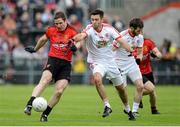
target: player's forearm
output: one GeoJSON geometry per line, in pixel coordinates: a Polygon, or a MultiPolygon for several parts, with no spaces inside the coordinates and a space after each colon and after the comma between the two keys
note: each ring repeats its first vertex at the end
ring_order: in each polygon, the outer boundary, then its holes
{"type": "Polygon", "coordinates": [[[139,54],[140,55],[137,55],[136,59],[138,59],[142,60],[143,55],[139,54]]]}
{"type": "Polygon", "coordinates": [[[36,51],[37,51],[42,47],[43,47],[46,42],[47,41],[38,41],[34,49],[36,51]]]}
{"type": "Polygon", "coordinates": [[[132,52],[133,52],[133,50],[128,43],[129,42],[124,41],[126,40],[120,39],[118,41],[122,47],[126,49],[127,51],[132,52]]]}
{"type": "Polygon", "coordinates": [[[48,40],[46,37],[42,36],[38,41],[34,49],[36,51],[37,51],[42,47],[43,47],[48,40]]]}
{"type": "Polygon", "coordinates": [[[112,49],[113,51],[117,50],[117,48],[113,46],[112,49]]]}
{"type": "Polygon", "coordinates": [[[159,59],[163,58],[162,57],[162,54],[161,53],[156,46],[152,51],[153,54],[159,59]]]}
{"type": "Polygon", "coordinates": [[[82,41],[78,42],[76,42],[75,46],[76,46],[78,50],[82,45],[82,41]]]}
{"type": "Polygon", "coordinates": [[[142,60],[143,56],[143,51],[142,47],[138,47],[137,52],[137,57],[135,58],[142,60]]]}
{"type": "Polygon", "coordinates": [[[157,58],[161,59],[162,58],[162,54],[159,52],[157,53],[156,54],[157,58]]]}
{"type": "Polygon", "coordinates": [[[75,42],[79,42],[83,41],[83,40],[85,37],[83,33],[81,33],[77,34],[77,35],[73,37],[73,39],[75,42]]]}

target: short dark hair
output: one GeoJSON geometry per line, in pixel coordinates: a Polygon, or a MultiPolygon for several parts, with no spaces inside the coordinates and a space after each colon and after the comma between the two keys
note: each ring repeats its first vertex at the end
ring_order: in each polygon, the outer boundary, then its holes
{"type": "Polygon", "coordinates": [[[66,18],[66,17],[64,13],[60,11],[59,11],[55,13],[54,19],[62,18],[65,22],[66,18]]]}
{"type": "Polygon", "coordinates": [[[139,18],[133,18],[129,23],[129,27],[133,27],[134,29],[138,28],[138,27],[142,29],[144,26],[143,21],[139,18]]]}
{"type": "Polygon", "coordinates": [[[100,15],[100,18],[103,18],[104,14],[104,13],[101,9],[97,9],[93,11],[90,13],[90,17],[92,15],[100,15]]]}

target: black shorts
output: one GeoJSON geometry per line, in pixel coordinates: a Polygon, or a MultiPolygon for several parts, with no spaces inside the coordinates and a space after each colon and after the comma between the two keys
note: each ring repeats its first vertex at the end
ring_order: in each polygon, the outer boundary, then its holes
{"type": "Polygon", "coordinates": [[[150,81],[144,76],[142,76],[143,80],[143,84],[144,84],[148,81],[150,81]]]}
{"type": "Polygon", "coordinates": [[[152,82],[154,84],[155,84],[153,74],[151,71],[150,73],[141,75],[143,76],[143,83],[147,82],[148,80],[152,82]]]}
{"type": "Polygon", "coordinates": [[[48,60],[48,61],[44,69],[42,70],[48,70],[52,73],[52,77],[55,81],[55,82],[62,79],[67,79],[70,83],[71,69],[71,62],[66,60],[61,59],[53,57],[49,57],[48,60]]]}

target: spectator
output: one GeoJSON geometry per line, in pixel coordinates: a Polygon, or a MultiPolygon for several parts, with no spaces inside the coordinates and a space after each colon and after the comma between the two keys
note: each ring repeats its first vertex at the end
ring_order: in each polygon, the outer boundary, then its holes
{"type": "Polygon", "coordinates": [[[71,15],[70,15],[69,19],[70,25],[76,29],[76,31],[80,32],[82,28],[82,25],[80,21],[79,21],[77,16],[73,14],[71,15]]]}
{"type": "Polygon", "coordinates": [[[31,57],[30,53],[28,53],[24,50],[24,46],[22,44],[18,44],[14,49],[12,52],[13,59],[14,57],[15,59],[18,58],[31,58],[31,57]]]}
{"type": "Polygon", "coordinates": [[[42,19],[43,26],[46,26],[44,27],[48,26],[48,23],[49,25],[52,20],[53,16],[49,7],[48,9],[48,6],[46,6],[44,12],[42,14],[41,21],[42,19]]]}
{"type": "Polygon", "coordinates": [[[15,12],[16,4],[16,2],[11,0],[1,0],[0,3],[0,4],[2,8],[2,13],[5,15],[7,15],[11,13],[15,12]]]}
{"type": "Polygon", "coordinates": [[[116,28],[119,32],[123,31],[125,28],[125,23],[121,20],[120,16],[116,15],[115,15],[112,22],[112,26],[116,28]]]}
{"type": "Polygon", "coordinates": [[[5,54],[3,53],[8,52],[8,44],[6,40],[5,41],[3,37],[0,37],[0,54],[5,54]]]}
{"type": "MultiPolygon", "coordinates": [[[[6,40],[6,39],[8,36],[7,30],[5,28],[1,23],[0,26],[0,37],[1,37],[6,40]]],[[[3,20],[2,21],[3,23],[3,20]]]]}
{"type": "Polygon", "coordinates": [[[83,25],[88,19],[88,10],[89,6],[86,4],[85,4],[83,0],[75,0],[77,4],[81,9],[82,7],[83,13],[83,23],[82,21],[83,25]]]}
{"type": "Polygon", "coordinates": [[[110,24],[110,19],[108,15],[104,15],[103,22],[103,23],[110,24]]]}
{"type": "Polygon", "coordinates": [[[29,43],[31,39],[30,38],[29,34],[30,32],[30,28],[32,28],[32,25],[30,21],[30,16],[28,12],[26,11],[24,12],[23,13],[20,18],[18,22],[18,27],[19,35],[21,42],[23,42],[26,46],[26,43],[29,43]]]}
{"type": "Polygon", "coordinates": [[[12,52],[15,47],[20,44],[20,42],[19,38],[17,34],[13,32],[9,32],[8,34],[8,38],[7,39],[9,47],[9,51],[12,52]]]}
{"type": "Polygon", "coordinates": [[[6,83],[12,83],[13,79],[13,76],[15,72],[14,69],[13,69],[11,64],[9,65],[7,65],[7,66],[4,73],[3,78],[4,79],[6,83]]]}
{"type": "Polygon", "coordinates": [[[36,14],[35,12],[35,18],[34,27],[37,29],[43,29],[43,23],[41,19],[42,15],[42,13],[41,12],[37,12],[36,14]]]}
{"type": "Polygon", "coordinates": [[[89,7],[88,11],[89,13],[98,8],[98,1],[96,0],[89,0],[89,4],[88,2],[89,7]]]}
{"type": "Polygon", "coordinates": [[[23,13],[27,11],[28,13],[29,7],[29,1],[27,0],[19,0],[17,3],[17,10],[16,8],[17,12],[17,17],[20,17],[23,13]]]}
{"type": "Polygon", "coordinates": [[[4,27],[8,32],[15,31],[17,26],[16,25],[16,21],[8,14],[9,15],[5,15],[5,17],[3,21],[3,25],[4,27]]]}
{"type": "Polygon", "coordinates": [[[176,59],[180,61],[180,47],[178,47],[177,50],[176,55],[176,59]]]}
{"type": "Polygon", "coordinates": [[[86,66],[85,62],[83,58],[83,54],[79,53],[77,53],[77,55],[74,61],[73,67],[73,71],[76,73],[85,73],[86,71],[86,66]]]}
{"type": "Polygon", "coordinates": [[[171,40],[165,39],[164,40],[162,47],[161,45],[162,59],[165,60],[174,60],[175,58],[176,47],[172,47],[172,43],[171,40]]]}
{"type": "Polygon", "coordinates": [[[82,23],[83,23],[83,19],[84,15],[83,9],[80,7],[76,1],[77,0],[72,0],[73,3],[70,7],[66,8],[66,13],[68,18],[71,16],[69,15],[75,14],[78,18],[78,20],[82,23]]]}

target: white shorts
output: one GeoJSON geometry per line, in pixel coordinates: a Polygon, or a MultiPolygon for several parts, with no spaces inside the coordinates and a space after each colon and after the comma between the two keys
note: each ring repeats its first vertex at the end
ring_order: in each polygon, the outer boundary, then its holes
{"type": "Polygon", "coordinates": [[[106,76],[107,79],[111,80],[114,86],[122,85],[123,84],[123,80],[122,75],[117,66],[116,63],[111,62],[113,63],[109,64],[103,63],[105,64],[99,63],[92,63],[90,64],[90,68],[92,71],[93,75],[98,72],[99,73],[103,76],[102,77],[106,76]]]}
{"type": "Polygon", "coordinates": [[[127,85],[127,75],[131,80],[133,82],[139,79],[142,79],[142,75],[140,71],[139,67],[136,63],[135,59],[131,59],[127,61],[119,61],[118,59],[117,64],[122,74],[123,80],[124,80],[124,84],[127,85]]]}

